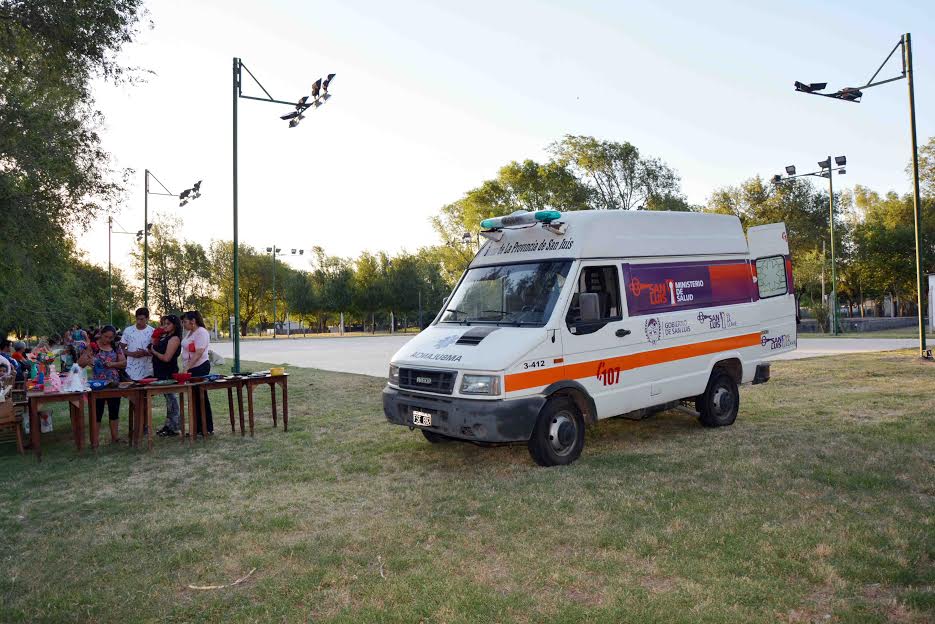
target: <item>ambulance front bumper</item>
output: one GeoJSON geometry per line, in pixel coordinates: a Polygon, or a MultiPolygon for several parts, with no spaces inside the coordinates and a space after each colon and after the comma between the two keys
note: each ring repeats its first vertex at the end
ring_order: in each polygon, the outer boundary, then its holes
{"type": "Polygon", "coordinates": [[[541,409],[545,402],[545,396],[534,396],[511,399],[483,400],[461,398],[449,396],[431,396],[409,392],[387,385],[383,391],[384,415],[390,423],[413,427],[412,410],[431,414],[431,426],[418,427],[444,436],[471,441],[496,443],[511,442],[524,442],[529,440],[541,409]]]}

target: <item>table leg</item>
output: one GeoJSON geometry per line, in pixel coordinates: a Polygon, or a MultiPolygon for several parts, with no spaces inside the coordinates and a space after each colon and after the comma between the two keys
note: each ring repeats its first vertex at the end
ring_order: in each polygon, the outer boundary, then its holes
{"type": "Polygon", "coordinates": [[[272,417],[274,429],[277,426],[277,413],[276,392],[275,383],[270,383],[269,385],[271,392],[272,417]]]}
{"type": "Polygon", "coordinates": [[[206,414],[207,390],[205,390],[201,387],[196,387],[192,392],[199,393],[200,399],[200,420],[203,440],[207,443],[208,435],[206,427],[206,414]]]}
{"type": "Polygon", "coordinates": [[[74,404],[69,401],[68,405],[72,431],[72,435],[77,449],[80,453],[81,449],[81,441],[79,425],[80,420],[76,416],[76,412],[74,404]]]}
{"type": "Polygon", "coordinates": [[[288,401],[287,378],[283,378],[281,382],[282,400],[282,406],[283,430],[285,433],[288,429],[288,401]]]}
{"type": "Polygon", "coordinates": [[[245,435],[245,429],[244,410],[243,401],[242,386],[238,385],[237,388],[238,408],[239,414],[240,430],[242,437],[245,435]]]}
{"type": "Polygon", "coordinates": [[[74,407],[76,416],[75,421],[77,423],[78,433],[77,439],[79,452],[83,451],[84,441],[84,413],[83,405],[84,407],[83,399],[79,399],[71,403],[74,407]]]}
{"type": "Polygon", "coordinates": [[[151,402],[147,401],[145,406],[140,406],[144,412],[145,421],[148,433],[148,450],[152,451],[154,443],[154,430],[152,414],[151,402]]]}
{"type": "Polygon", "coordinates": [[[37,461],[41,461],[41,441],[40,436],[41,434],[37,400],[30,400],[29,405],[30,431],[31,442],[37,461]]]}
{"type": "Polygon", "coordinates": [[[255,436],[254,435],[254,425],[255,427],[254,411],[253,386],[249,384],[246,384],[247,392],[248,411],[249,419],[249,426],[251,437],[255,436]]]}
{"type": "Polygon", "coordinates": [[[90,396],[88,397],[89,407],[88,411],[89,417],[89,426],[92,448],[97,452],[99,445],[99,423],[97,422],[96,405],[96,400],[90,396]]]}
{"type": "Polygon", "coordinates": [[[139,429],[135,420],[136,415],[131,401],[128,408],[128,443],[130,447],[135,447],[137,429],[139,429]]]}
{"type": "Polygon", "coordinates": [[[232,434],[236,432],[235,426],[235,422],[233,400],[233,389],[228,386],[227,390],[229,411],[230,423],[232,434]]]}
{"type": "Polygon", "coordinates": [[[186,440],[186,420],[187,422],[185,394],[186,393],[182,392],[178,393],[179,409],[179,415],[180,437],[181,443],[184,444],[186,440]]]}
{"type": "Polygon", "coordinates": [[[184,393],[188,398],[188,407],[190,431],[190,445],[195,441],[196,431],[195,414],[194,407],[193,394],[191,388],[187,387],[184,393]]]}

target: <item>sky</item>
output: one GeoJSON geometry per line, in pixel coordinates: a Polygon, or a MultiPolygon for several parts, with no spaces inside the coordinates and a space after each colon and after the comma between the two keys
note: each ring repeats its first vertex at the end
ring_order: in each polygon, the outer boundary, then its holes
{"type": "MultiPolygon", "coordinates": [[[[240,241],[258,248],[309,249],[317,245],[334,255],[355,256],[363,250],[396,252],[439,243],[428,218],[515,159],[547,160],[547,145],[570,133],[634,143],[644,155],[662,158],[679,172],[689,202],[703,205],[713,190],[759,175],[768,178],[789,163],[806,172],[827,155],[847,155],[847,174],[835,186],[859,184],[881,191],[910,191],[905,169],[910,157],[907,88],[905,80],[868,90],[860,105],[794,93],[793,81],[828,81],[830,90],[865,82],[905,31],[912,32],[919,143],[935,134],[935,5],[920,1],[748,2],[476,1],[268,0],[149,0],[146,4],[152,24],[121,52],[121,62],[153,71],[143,85],[96,84],[97,105],[104,114],[103,146],[114,155],[114,167],[135,169],[124,204],[112,207],[116,230],[142,228],[145,168],[175,193],[203,178],[202,197],[182,209],[172,197],[150,196],[150,214],[182,218],[181,238],[202,242],[232,238],[232,58],[239,57],[275,99],[293,101],[309,93],[314,80],[333,71],[332,99],[291,130],[280,118],[290,107],[241,99],[238,104],[240,241]]],[[[80,246],[94,262],[107,263],[106,216],[79,238],[80,246]]],[[[133,236],[113,234],[113,262],[127,267],[133,236]]],[[[244,94],[264,95],[245,73],[244,94]]],[[[898,54],[880,76],[899,75],[898,54]]],[[[308,258],[285,258],[295,268],[308,268],[308,258]]]]}

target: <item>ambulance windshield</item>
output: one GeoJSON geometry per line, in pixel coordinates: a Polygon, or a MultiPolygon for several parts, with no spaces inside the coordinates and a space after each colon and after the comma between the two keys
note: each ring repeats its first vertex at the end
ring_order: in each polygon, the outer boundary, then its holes
{"type": "Polygon", "coordinates": [[[562,260],[479,267],[468,270],[458,287],[446,305],[439,322],[443,323],[476,324],[485,323],[524,326],[543,326],[549,319],[563,289],[572,261],[562,260]]]}

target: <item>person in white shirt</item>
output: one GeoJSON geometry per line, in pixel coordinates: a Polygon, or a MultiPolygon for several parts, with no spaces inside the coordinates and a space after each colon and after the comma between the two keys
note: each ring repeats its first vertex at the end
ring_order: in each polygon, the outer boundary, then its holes
{"type": "MultiPolygon", "coordinates": [[[[209,358],[210,336],[206,328],[202,315],[199,311],[186,311],[181,318],[183,327],[187,332],[181,341],[182,355],[182,369],[196,377],[202,377],[210,374],[211,365],[209,358]]],[[[213,416],[207,393],[201,399],[201,393],[194,391],[192,401],[196,425],[196,433],[206,435],[213,435],[213,416]],[[201,421],[202,411],[205,415],[207,433],[202,432],[201,421]]]]}
{"type": "Polygon", "coordinates": [[[149,350],[152,340],[154,328],[149,325],[149,310],[144,306],[135,311],[136,324],[126,328],[123,333],[121,342],[127,359],[126,372],[130,379],[136,381],[153,376],[152,354],[149,350]]]}

